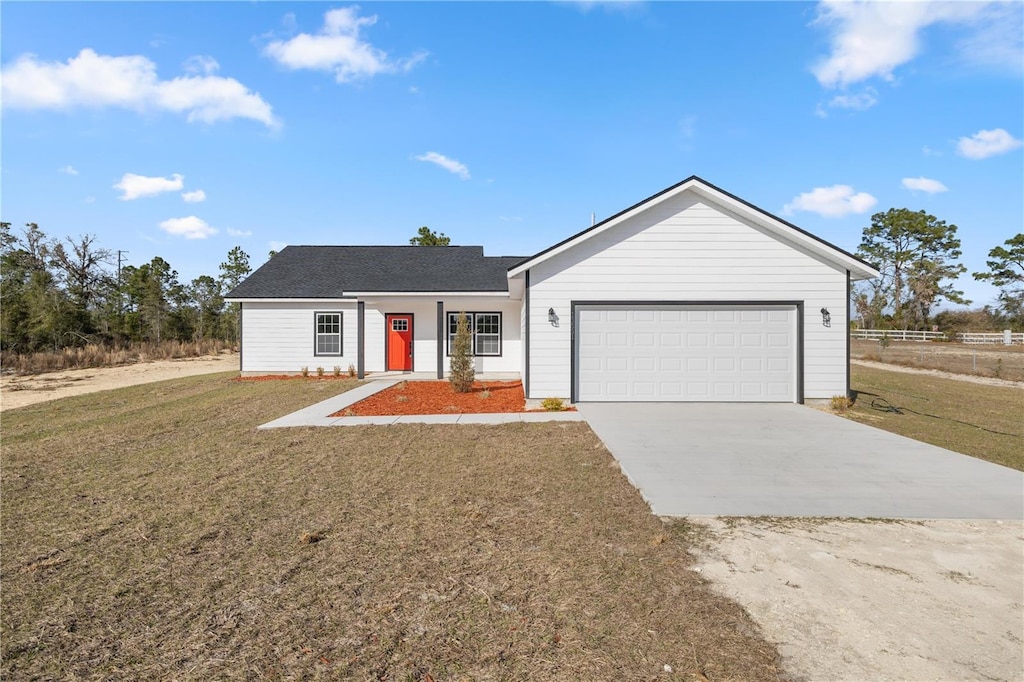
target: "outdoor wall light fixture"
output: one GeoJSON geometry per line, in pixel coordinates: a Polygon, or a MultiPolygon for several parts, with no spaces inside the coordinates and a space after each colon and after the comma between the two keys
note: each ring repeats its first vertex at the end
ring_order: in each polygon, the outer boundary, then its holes
{"type": "Polygon", "coordinates": [[[827,308],[822,307],[820,311],[822,316],[822,323],[824,327],[831,327],[831,318],[830,313],[827,308]]]}
{"type": "Polygon", "coordinates": [[[558,325],[559,319],[553,308],[549,308],[548,315],[548,321],[552,326],[557,327],[558,325]]]}

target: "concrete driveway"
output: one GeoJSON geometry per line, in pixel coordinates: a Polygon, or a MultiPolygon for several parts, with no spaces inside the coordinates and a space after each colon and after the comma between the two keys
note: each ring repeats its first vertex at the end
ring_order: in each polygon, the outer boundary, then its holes
{"type": "Polygon", "coordinates": [[[805,406],[789,404],[619,403],[587,403],[576,406],[658,515],[868,517],[918,519],[1024,519],[1024,473],[870,427],[805,406]]]}

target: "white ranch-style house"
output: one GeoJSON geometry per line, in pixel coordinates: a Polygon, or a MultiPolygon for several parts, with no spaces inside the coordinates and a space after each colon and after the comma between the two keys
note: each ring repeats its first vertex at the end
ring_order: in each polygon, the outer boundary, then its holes
{"type": "Polygon", "coordinates": [[[294,373],[305,367],[355,366],[360,377],[369,372],[430,372],[443,379],[458,313],[470,317],[476,372],[518,372],[528,398],[561,397],[572,401],[641,401],[800,402],[849,393],[849,289],[852,282],[879,276],[877,269],[859,258],[694,176],[666,189],[531,257],[486,257],[481,246],[288,246],[241,283],[227,298],[241,304],[241,370],[243,374],[294,373]]]}

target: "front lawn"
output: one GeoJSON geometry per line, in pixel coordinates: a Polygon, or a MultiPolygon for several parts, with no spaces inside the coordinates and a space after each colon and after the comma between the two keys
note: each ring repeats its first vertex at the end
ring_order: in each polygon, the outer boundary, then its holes
{"type": "Polygon", "coordinates": [[[1020,470],[1024,470],[1024,390],[1012,387],[987,385],[923,375],[876,369],[853,364],[851,368],[852,385],[856,398],[850,417],[885,430],[1020,470]]]}
{"type": "Polygon", "coordinates": [[[371,680],[778,679],[777,653],[738,606],[712,593],[692,568],[688,547],[695,530],[685,523],[663,524],[653,516],[587,425],[578,423],[282,429],[256,432],[255,426],[351,387],[353,382],[239,382],[215,374],[72,398],[7,412],[3,414],[1,668],[3,679],[92,677],[122,679],[268,679],[317,677],[371,680]]]}

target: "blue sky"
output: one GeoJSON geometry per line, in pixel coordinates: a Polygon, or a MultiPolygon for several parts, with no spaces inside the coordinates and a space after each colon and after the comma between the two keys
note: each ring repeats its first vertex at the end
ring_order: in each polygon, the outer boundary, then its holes
{"type": "MultiPolygon", "coordinates": [[[[162,255],[185,281],[216,270],[232,246],[242,245],[257,266],[283,244],[405,244],[422,224],[448,234],[456,244],[482,244],[489,255],[530,255],[620,210],[693,173],[852,252],[872,213],[894,207],[920,208],[958,226],[968,269],[983,269],[988,250],[1024,229],[1022,3],[359,3],[2,3],[2,15],[2,218],[19,226],[31,220],[53,236],[95,233],[104,247],[125,250],[132,265],[162,255]]],[[[976,305],[992,302],[997,291],[966,276],[960,284],[976,305]]]]}

